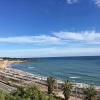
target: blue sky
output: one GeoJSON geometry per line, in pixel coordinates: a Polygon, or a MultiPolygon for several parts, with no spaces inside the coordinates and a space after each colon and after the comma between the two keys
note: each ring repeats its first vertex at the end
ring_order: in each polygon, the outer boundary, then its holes
{"type": "Polygon", "coordinates": [[[75,56],[96,55],[100,55],[100,0],[0,0],[0,56],[19,57],[46,57],[51,56],[49,57],[56,56],[75,56]]]}

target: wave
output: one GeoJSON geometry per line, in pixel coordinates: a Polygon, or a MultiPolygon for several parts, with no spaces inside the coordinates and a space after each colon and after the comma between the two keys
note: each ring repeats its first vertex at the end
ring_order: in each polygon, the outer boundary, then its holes
{"type": "Polygon", "coordinates": [[[30,69],[36,68],[34,67],[27,67],[30,69]]]}
{"type": "Polygon", "coordinates": [[[81,77],[70,77],[68,78],[75,79],[79,79],[81,77]]]}

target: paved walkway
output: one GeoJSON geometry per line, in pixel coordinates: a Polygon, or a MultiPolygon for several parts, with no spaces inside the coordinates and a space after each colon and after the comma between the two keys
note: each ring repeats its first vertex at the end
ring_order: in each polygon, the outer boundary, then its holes
{"type": "Polygon", "coordinates": [[[17,88],[12,87],[1,82],[0,83],[0,90],[7,92],[9,92],[16,89],[17,88]]]}

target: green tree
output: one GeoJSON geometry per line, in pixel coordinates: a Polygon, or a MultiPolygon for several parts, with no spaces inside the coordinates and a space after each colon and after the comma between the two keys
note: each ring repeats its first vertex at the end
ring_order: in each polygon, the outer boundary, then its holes
{"type": "Polygon", "coordinates": [[[39,100],[39,91],[40,91],[37,86],[33,85],[35,86],[28,87],[26,90],[27,92],[27,96],[34,100],[39,100]]]}
{"type": "Polygon", "coordinates": [[[8,93],[7,95],[6,93],[5,100],[20,100],[18,99],[14,96],[8,93]]]}
{"type": "Polygon", "coordinates": [[[52,94],[54,90],[55,80],[53,77],[49,76],[47,79],[48,90],[48,94],[52,94]]]}
{"type": "Polygon", "coordinates": [[[65,80],[61,87],[62,90],[65,98],[65,100],[68,100],[71,94],[72,86],[72,84],[67,80],[66,82],[65,80]]]}
{"type": "Polygon", "coordinates": [[[12,95],[18,98],[18,97],[23,98],[25,98],[27,94],[26,92],[26,88],[24,87],[18,87],[17,90],[16,90],[12,92],[11,91],[11,95],[12,95]]]}
{"type": "Polygon", "coordinates": [[[27,94],[31,99],[32,100],[47,100],[47,96],[41,91],[40,90],[37,86],[33,85],[35,86],[32,86],[28,88],[27,89],[27,94]]]}
{"type": "Polygon", "coordinates": [[[50,95],[49,97],[36,86],[27,86],[25,87],[18,87],[17,90],[13,91],[10,93],[2,92],[1,90],[0,95],[0,100],[55,100],[55,98],[54,97],[50,95]]]}
{"type": "Polygon", "coordinates": [[[85,97],[84,99],[87,100],[96,100],[96,95],[97,93],[95,88],[93,88],[95,87],[91,85],[88,87],[83,89],[83,90],[85,97]]]}

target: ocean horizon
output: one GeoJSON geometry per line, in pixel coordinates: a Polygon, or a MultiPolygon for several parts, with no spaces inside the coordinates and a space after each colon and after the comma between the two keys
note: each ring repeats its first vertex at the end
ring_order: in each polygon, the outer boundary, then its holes
{"type": "Polygon", "coordinates": [[[76,81],[76,82],[92,84],[99,85],[100,87],[100,56],[79,56],[75,57],[75,56],[73,57],[50,57],[36,58],[32,58],[32,61],[17,63],[11,65],[12,67],[13,68],[28,72],[30,72],[30,73],[39,75],[49,77],[47,76],[52,76],[56,78],[56,79],[67,80],[76,81]]]}

